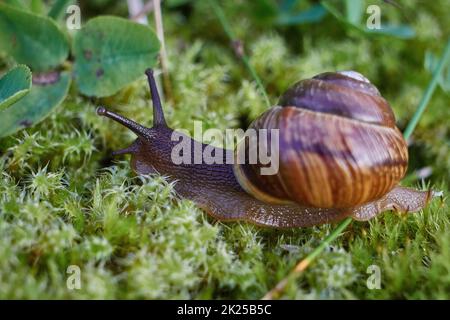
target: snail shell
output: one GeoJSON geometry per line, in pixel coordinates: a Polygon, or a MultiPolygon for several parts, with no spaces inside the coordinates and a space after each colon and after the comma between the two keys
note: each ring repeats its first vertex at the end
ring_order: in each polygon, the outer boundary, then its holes
{"type": "MultiPolygon", "coordinates": [[[[333,73],[324,73],[297,83],[281,96],[278,106],[269,109],[254,121],[249,127],[256,129],[279,129],[279,172],[274,175],[260,175],[262,164],[236,163],[234,167],[234,173],[241,186],[249,193],[263,201],[271,203],[285,203],[294,202],[305,206],[325,208],[343,208],[361,205],[378,199],[394,188],[405,174],[408,162],[407,145],[401,133],[395,125],[395,118],[389,103],[382,97],[377,89],[362,75],[353,71],[333,73]]],[[[237,146],[237,152],[245,152],[246,158],[253,147],[243,141],[237,146]]]]}

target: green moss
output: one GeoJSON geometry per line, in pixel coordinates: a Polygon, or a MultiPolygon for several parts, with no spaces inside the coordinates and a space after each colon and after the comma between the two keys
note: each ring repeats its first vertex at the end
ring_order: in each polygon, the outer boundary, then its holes
{"type": "MultiPolygon", "coordinates": [[[[73,88],[68,99],[42,123],[0,141],[0,298],[260,298],[292,269],[298,261],[319,244],[335,226],[331,225],[284,231],[265,229],[242,223],[221,223],[213,220],[191,202],[178,199],[171,184],[162,176],[137,177],[132,173],[127,158],[111,159],[110,152],[128,145],[135,136],[111,121],[100,118],[95,113],[95,105],[104,104],[144,124],[152,123],[147,85],[143,77],[115,96],[95,101],[78,96],[73,88]],[[68,265],[78,265],[81,271],[81,290],[69,290],[66,284],[68,265]]],[[[418,28],[418,37],[408,42],[385,37],[368,38],[364,35],[349,33],[337,22],[329,17],[318,24],[275,29],[252,19],[250,1],[224,4],[225,13],[233,20],[233,27],[244,42],[252,64],[265,83],[272,103],[293,82],[327,70],[356,69],[369,77],[393,105],[400,127],[404,128],[412,114],[430,77],[423,67],[424,51],[429,50],[438,53],[447,36],[447,13],[439,8],[445,1],[421,3],[419,17],[411,22],[418,28]]],[[[296,280],[289,284],[283,298],[450,298],[450,250],[448,198],[435,200],[424,212],[408,215],[385,214],[369,222],[355,222],[296,280]],[[369,290],[366,285],[369,265],[378,265],[381,272],[381,290],[369,290]]],[[[197,1],[186,18],[177,8],[165,11],[165,22],[173,95],[165,105],[168,121],[172,127],[193,130],[192,120],[203,120],[205,128],[244,127],[267,108],[243,65],[235,58],[221,29],[203,1],[197,1]]],[[[410,151],[410,172],[428,166],[432,169],[431,185],[447,194],[450,168],[450,145],[448,95],[438,88],[414,135],[410,151]]],[[[391,7],[386,7],[387,17],[402,22],[402,16],[391,7]]],[[[7,69],[12,61],[0,58],[2,68],[7,69]]],[[[410,185],[419,186],[412,173],[407,180],[410,185]]],[[[407,2],[405,8],[415,8],[415,4],[407,2]]]]}

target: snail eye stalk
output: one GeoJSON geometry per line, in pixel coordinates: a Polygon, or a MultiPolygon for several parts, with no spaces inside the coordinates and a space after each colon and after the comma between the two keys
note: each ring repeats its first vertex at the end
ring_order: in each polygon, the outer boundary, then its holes
{"type": "Polygon", "coordinates": [[[98,107],[96,111],[98,115],[107,117],[121,124],[126,127],[132,131],[137,135],[140,137],[144,137],[148,134],[149,128],[148,128],[137,123],[121,115],[111,111],[101,106],[99,107],[98,107]]]}
{"type": "Polygon", "coordinates": [[[154,76],[153,71],[152,69],[147,69],[145,72],[147,76],[153,103],[153,116],[154,126],[167,126],[165,119],[159,94],[154,76]]]}

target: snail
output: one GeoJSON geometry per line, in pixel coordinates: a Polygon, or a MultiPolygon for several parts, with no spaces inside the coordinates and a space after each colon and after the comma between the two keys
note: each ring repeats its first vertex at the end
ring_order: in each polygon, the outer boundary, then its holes
{"type": "MultiPolygon", "coordinates": [[[[359,73],[352,71],[322,73],[310,79],[300,81],[287,90],[280,98],[278,105],[267,110],[251,124],[250,128],[279,129],[279,172],[273,175],[259,175],[262,163],[206,164],[174,164],[171,158],[171,152],[177,142],[170,139],[174,130],[167,126],[152,70],[146,70],[153,103],[153,126],[148,128],[103,107],[97,107],[97,114],[114,120],[134,132],[138,137],[128,148],[113,152],[113,155],[131,154],[131,165],[135,172],[142,175],[160,173],[175,181],[175,191],[180,196],[191,200],[215,218],[222,221],[242,220],[258,225],[282,228],[306,227],[339,221],[349,216],[357,220],[369,220],[384,211],[415,212],[425,207],[436,192],[416,190],[399,186],[399,182],[405,174],[408,161],[407,145],[401,133],[395,124],[395,117],[389,104],[380,94],[377,88],[359,73]]],[[[239,150],[247,155],[248,145],[231,150],[215,148],[187,137],[194,151],[198,147],[223,152],[224,158],[235,157],[239,150]]]]}

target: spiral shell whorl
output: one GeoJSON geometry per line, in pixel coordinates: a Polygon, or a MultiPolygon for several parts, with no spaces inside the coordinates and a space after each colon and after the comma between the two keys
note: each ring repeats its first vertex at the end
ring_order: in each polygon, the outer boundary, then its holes
{"type": "Polygon", "coordinates": [[[299,82],[289,89],[280,99],[280,106],[271,108],[254,121],[250,127],[257,129],[279,129],[280,134],[279,149],[279,171],[276,175],[266,176],[259,175],[261,164],[247,164],[235,165],[235,175],[242,187],[259,199],[268,202],[296,202],[302,205],[326,208],[340,208],[351,207],[369,202],[381,197],[392,189],[405,174],[408,158],[406,142],[395,125],[395,118],[389,105],[376,88],[362,76],[356,73],[326,73],[299,82]]]}
{"type": "Polygon", "coordinates": [[[391,127],[395,127],[395,117],[389,104],[380,94],[377,88],[373,85],[363,76],[353,71],[344,71],[346,72],[334,73],[328,72],[320,74],[310,79],[299,81],[286,91],[281,97],[279,103],[280,106],[293,106],[314,111],[332,114],[362,121],[391,127]]]}

